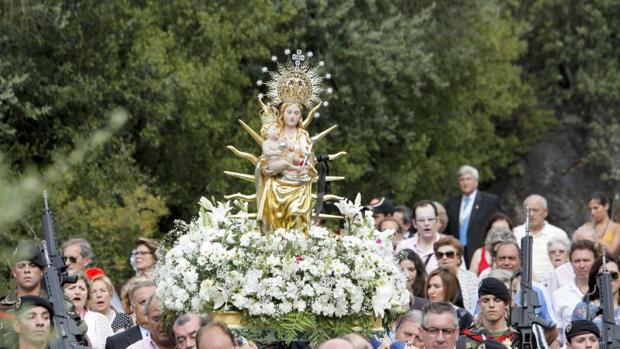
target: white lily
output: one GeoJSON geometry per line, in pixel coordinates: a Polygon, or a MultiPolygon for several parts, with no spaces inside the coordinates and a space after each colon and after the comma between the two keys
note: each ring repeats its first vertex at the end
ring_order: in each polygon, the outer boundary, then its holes
{"type": "Polygon", "coordinates": [[[347,199],[343,199],[334,204],[339,210],[346,218],[351,219],[355,217],[362,210],[361,201],[361,195],[359,192],[356,196],[354,203],[347,199]]]}

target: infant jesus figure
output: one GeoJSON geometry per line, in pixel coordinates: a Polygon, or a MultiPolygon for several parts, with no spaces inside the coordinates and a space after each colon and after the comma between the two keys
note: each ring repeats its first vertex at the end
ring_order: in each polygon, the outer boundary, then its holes
{"type": "Polygon", "coordinates": [[[266,172],[275,175],[283,172],[284,171],[295,171],[299,172],[302,170],[302,166],[293,165],[293,161],[297,160],[300,164],[304,159],[297,154],[296,154],[294,149],[289,146],[286,141],[281,138],[278,126],[275,122],[262,126],[261,133],[264,139],[262,146],[262,154],[265,156],[267,165],[266,172]],[[287,159],[287,154],[291,159],[287,159]]]}

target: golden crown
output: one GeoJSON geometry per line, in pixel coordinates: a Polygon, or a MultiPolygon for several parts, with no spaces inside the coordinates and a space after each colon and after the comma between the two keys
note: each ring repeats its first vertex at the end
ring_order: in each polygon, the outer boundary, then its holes
{"type": "MultiPolygon", "coordinates": [[[[262,67],[262,72],[265,73],[269,72],[269,79],[265,84],[268,90],[266,96],[271,99],[273,105],[277,105],[281,103],[298,103],[307,107],[321,102],[320,95],[326,90],[328,94],[334,91],[330,88],[324,89],[322,85],[323,79],[331,79],[331,74],[328,73],[322,76],[319,71],[324,65],[324,61],[320,61],[317,66],[311,66],[307,60],[313,57],[313,53],[309,51],[304,54],[300,49],[291,55],[291,50],[287,49],[283,52],[286,56],[290,56],[290,60],[282,64],[278,62],[277,56],[272,56],[272,62],[277,62],[277,67],[275,71],[269,71],[266,67],[262,67]]],[[[257,85],[262,86],[264,81],[258,80],[257,85]]],[[[262,94],[259,94],[259,99],[262,99],[262,94]]],[[[323,103],[327,106],[327,102],[323,103]]]]}
{"type": "Polygon", "coordinates": [[[273,107],[272,107],[270,103],[265,104],[262,100],[262,96],[259,96],[259,102],[261,106],[261,111],[260,113],[261,117],[262,125],[266,125],[272,123],[276,123],[278,118],[279,113],[277,109],[273,107]]]}

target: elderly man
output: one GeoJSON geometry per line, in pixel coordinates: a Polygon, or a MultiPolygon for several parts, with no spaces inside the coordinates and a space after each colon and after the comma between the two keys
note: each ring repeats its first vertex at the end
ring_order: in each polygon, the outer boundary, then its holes
{"type": "Polygon", "coordinates": [[[555,315],[560,321],[558,326],[562,330],[570,323],[575,306],[580,302],[588,291],[589,286],[588,281],[591,268],[595,260],[598,256],[598,252],[596,246],[592,241],[586,240],[581,240],[574,243],[571,248],[569,257],[575,276],[572,282],[560,288],[553,293],[555,315]]]}
{"type": "Polygon", "coordinates": [[[137,282],[130,291],[130,299],[131,307],[136,316],[137,325],[123,332],[107,338],[106,342],[105,349],[122,349],[126,348],[132,344],[149,337],[149,332],[148,325],[149,321],[146,312],[147,310],[146,305],[149,298],[156,293],[156,285],[152,280],[144,279],[144,280],[137,282]]]}
{"type": "Polygon", "coordinates": [[[407,248],[412,250],[418,254],[422,260],[428,273],[437,268],[438,264],[434,252],[433,245],[443,236],[437,232],[438,223],[436,207],[432,201],[426,200],[422,200],[415,204],[414,209],[414,222],[417,232],[412,238],[406,239],[399,242],[396,249],[398,251],[407,248]]]}
{"type": "Polygon", "coordinates": [[[445,207],[449,218],[448,222],[447,233],[452,235],[460,241],[465,250],[464,258],[468,267],[475,251],[484,245],[484,241],[486,233],[484,230],[489,216],[494,213],[500,211],[500,204],[498,196],[478,190],[479,180],[479,173],[477,169],[469,165],[465,165],[460,168],[457,173],[459,186],[461,191],[461,195],[451,198],[446,202],[445,207]]]}
{"type": "Polygon", "coordinates": [[[212,322],[199,329],[196,337],[197,347],[199,349],[234,349],[238,347],[236,340],[226,324],[219,322],[212,322]]]}
{"type": "Polygon", "coordinates": [[[517,333],[511,329],[507,321],[508,309],[511,303],[511,297],[510,292],[503,282],[494,278],[487,278],[482,280],[478,292],[478,301],[480,312],[477,318],[474,326],[470,329],[463,330],[463,335],[467,337],[465,346],[467,349],[472,348],[478,348],[479,344],[485,340],[490,339],[500,343],[505,343],[512,347],[519,347],[517,340],[517,333]]]}
{"type": "Polygon", "coordinates": [[[146,308],[146,313],[149,323],[149,336],[138,341],[126,348],[129,349],[175,349],[175,344],[174,339],[172,335],[165,325],[161,322],[160,315],[160,309],[159,302],[155,294],[152,294],[147,301],[145,308],[146,308]]]}
{"type": "Polygon", "coordinates": [[[174,323],[172,328],[176,343],[177,349],[196,349],[196,336],[199,329],[208,324],[208,320],[205,318],[197,314],[184,314],[177,318],[174,323]]]}
{"type": "MultiPolygon", "coordinates": [[[[550,273],[547,284],[547,289],[551,295],[556,290],[571,283],[575,276],[572,265],[569,263],[565,263],[555,268],[553,273],[550,273]]],[[[574,243],[581,240],[588,240],[598,244],[596,234],[593,228],[589,226],[582,226],[573,232],[572,241],[574,243]]]]}
{"type": "Polygon", "coordinates": [[[43,349],[47,348],[49,339],[51,334],[52,326],[53,309],[48,301],[41,297],[28,295],[20,298],[20,304],[16,314],[16,319],[13,325],[14,330],[18,336],[18,342],[17,349],[43,349]]]}
{"type": "Polygon", "coordinates": [[[67,267],[70,271],[83,271],[94,259],[94,255],[92,247],[85,239],[79,238],[72,238],[63,243],[62,247],[63,253],[67,267]]]}
{"type": "Polygon", "coordinates": [[[459,336],[459,331],[458,320],[455,308],[452,304],[445,302],[434,302],[426,305],[423,310],[422,327],[421,335],[424,345],[424,349],[454,349],[459,336]]]}
{"type": "MultiPolygon", "coordinates": [[[[534,194],[529,196],[524,200],[523,205],[524,209],[529,209],[529,230],[533,238],[532,265],[533,269],[540,275],[553,272],[554,268],[547,254],[547,242],[556,236],[567,237],[566,232],[559,228],[550,224],[546,220],[548,213],[548,208],[546,199],[540,195],[534,194]]],[[[526,229],[525,224],[515,227],[513,231],[518,242],[520,244],[521,240],[525,235],[526,229]]]]}
{"type": "Polygon", "coordinates": [[[343,338],[333,338],[335,339],[330,339],[320,344],[317,348],[318,349],[355,349],[354,345],[353,344],[350,340],[343,338]]]}

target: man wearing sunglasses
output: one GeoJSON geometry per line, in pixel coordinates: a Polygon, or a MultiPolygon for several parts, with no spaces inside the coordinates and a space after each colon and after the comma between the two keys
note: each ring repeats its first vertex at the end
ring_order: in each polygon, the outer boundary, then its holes
{"type": "Polygon", "coordinates": [[[454,349],[459,336],[459,331],[458,320],[455,308],[452,304],[445,302],[435,302],[424,305],[421,330],[421,335],[424,345],[424,349],[454,349]]]}
{"type": "Polygon", "coordinates": [[[94,254],[91,246],[85,239],[79,238],[71,238],[62,244],[63,254],[67,267],[71,271],[82,271],[94,260],[94,254]]]}
{"type": "Polygon", "coordinates": [[[575,276],[573,282],[558,289],[553,293],[554,305],[554,310],[556,317],[559,321],[558,326],[563,333],[565,327],[570,323],[573,312],[576,306],[583,298],[588,291],[588,279],[590,271],[595,260],[598,256],[598,252],[594,242],[587,240],[578,240],[571,247],[569,257],[575,276]]]}

